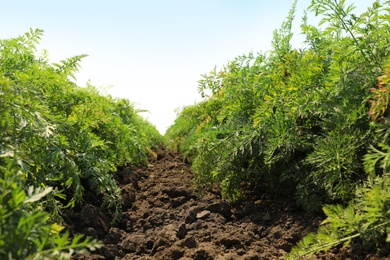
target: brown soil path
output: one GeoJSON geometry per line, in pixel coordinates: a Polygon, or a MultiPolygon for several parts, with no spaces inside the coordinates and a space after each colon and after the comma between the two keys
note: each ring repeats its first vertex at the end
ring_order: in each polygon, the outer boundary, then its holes
{"type": "MultiPolygon", "coordinates": [[[[149,166],[138,169],[124,168],[117,172],[117,180],[123,190],[123,218],[116,227],[110,227],[110,214],[98,207],[99,201],[94,195],[87,196],[86,202],[81,209],[65,212],[64,217],[69,228],[74,232],[87,234],[104,241],[105,246],[94,254],[75,256],[77,260],[107,259],[234,259],[281,259],[303,235],[316,229],[321,220],[321,216],[311,216],[295,207],[293,202],[277,200],[266,194],[257,193],[249,200],[237,205],[228,204],[215,193],[208,192],[198,199],[193,191],[191,168],[189,164],[184,163],[181,155],[170,152],[162,148],[155,158],[150,159],[149,166]]],[[[338,249],[330,253],[312,259],[372,259],[362,256],[362,251],[351,248],[338,249]]]]}

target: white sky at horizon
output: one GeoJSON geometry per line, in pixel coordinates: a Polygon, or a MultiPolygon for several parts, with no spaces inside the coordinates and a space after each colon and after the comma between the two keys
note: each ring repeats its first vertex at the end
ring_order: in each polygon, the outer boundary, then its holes
{"type": "MultiPolygon", "coordinates": [[[[143,114],[163,135],[176,118],[175,109],[192,104],[201,99],[197,91],[197,81],[201,79],[201,75],[209,72],[216,66],[220,68],[235,57],[244,54],[269,51],[274,30],[279,28],[290,10],[293,0],[140,0],[113,0],[109,1],[97,0],[55,0],[37,0],[33,1],[23,0],[0,0],[1,5],[0,20],[0,39],[15,37],[26,32],[31,28],[39,28],[44,30],[44,36],[39,47],[47,50],[51,63],[80,54],[89,54],[82,62],[80,71],[77,75],[77,82],[81,87],[89,80],[91,84],[106,89],[106,92],[114,97],[126,98],[136,104],[136,108],[151,111],[143,114]]],[[[310,5],[311,0],[298,0],[297,10],[293,30],[296,34],[295,42],[298,46],[303,40],[299,36],[299,27],[304,10],[310,5]]],[[[357,14],[374,1],[359,0],[354,2],[357,7],[364,6],[357,14]]]]}

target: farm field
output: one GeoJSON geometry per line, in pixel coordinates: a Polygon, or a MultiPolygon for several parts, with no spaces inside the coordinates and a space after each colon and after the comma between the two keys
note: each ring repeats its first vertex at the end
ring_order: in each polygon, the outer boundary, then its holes
{"type": "Polygon", "coordinates": [[[292,6],[280,29],[275,30],[271,51],[264,53],[250,53],[236,57],[219,70],[215,69],[200,77],[198,89],[203,101],[179,109],[175,120],[163,136],[130,100],[102,94],[99,88],[90,84],[80,88],[74,81],[84,55],[77,55],[55,63],[50,63],[47,52],[36,52],[44,32],[40,29],[31,29],[23,35],[0,41],[0,259],[318,259],[388,259],[390,252],[390,11],[390,2],[375,1],[364,13],[355,14],[353,5],[347,5],[344,1],[322,0],[312,2],[308,10],[320,18],[319,25],[311,25],[303,16],[301,30],[306,39],[301,49],[295,49],[290,45],[296,2],[292,6]]]}

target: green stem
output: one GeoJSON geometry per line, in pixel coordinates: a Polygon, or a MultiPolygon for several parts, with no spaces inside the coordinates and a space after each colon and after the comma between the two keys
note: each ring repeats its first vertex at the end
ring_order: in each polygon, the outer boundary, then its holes
{"type": "MultiPolygon", "coordinates": [[[[335,6],[336,6],[334,10],[330,5],[331,10],[332,8],[333,10],[341,22],[344,30],[346,30],[350,35],[355,43],[356,46],[360,46],[359,42],[351,30],[347,25],[344,20],[344,16],[345,18],[347,15],[344,10],[343,8],[336,8],[340,6],[338,6],[337,0],[334,0],[335,6]]],[[[381,65],[378,61],[375,56],[369,48],[368,50],[373,58],[374,58],[376,64],[382,71],[383,69],[381,65]]],[[[363,52],[362,48],[358,48],[360,53],[361,53],[365,60],[368,62],[369,60],[365,53],[363,52]]]]}
{"type": "Polygon", "coordinates": [[[300,256],[304,256],[311,253],[318,252],[330,246],[332,247],[339,244],[347,241],[357,237],[360,236],[360,233],[358,233],[338,240],[336,241],[324,244],[322,244],[319,246],[308,250],[302,255],[298,255],[300,256]]]}

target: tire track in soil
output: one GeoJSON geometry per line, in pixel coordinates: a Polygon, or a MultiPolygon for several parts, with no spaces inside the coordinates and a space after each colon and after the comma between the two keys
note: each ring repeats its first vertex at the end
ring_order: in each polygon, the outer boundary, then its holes
{"type": "MultiPolygon", "coordinates": [[[[207,192],[200,199],[193,193],[191,165],[183,162],[183,158],[180,154],[172,153],[161,147],[157,154],[157,158],[149,158],[149,166],[136,169],[125,167],[118,171],[116,178],[122,189],[123,207],[123,218],[116,227],[110,227],[111,214],[95,205],[100,205],[99,199],[90,192],[86,192],[86,203],[79,209],[64,211],[64,219],[69,229],[75,233],[82,233],[104,241],[105,246],[92,254],[78,255],[72,258],[77,260],[124,259],[237,259],[251,260],[262,259],[281,259],[303,235],[315,230],[323,218],[319,215],[311,216],[295,207],[295,202],[277,200],[266,194],[257,194],[241,204],[234,205],[224,202],[217,193],[207,192]]],[[[335,251],[314,259],[346,259],[350,256],[354,259],[353,255],[360,255],[350,248],[335,251]]]]}

